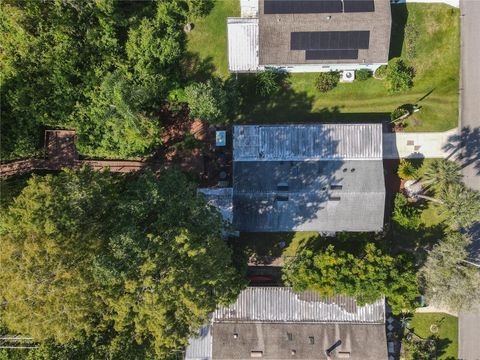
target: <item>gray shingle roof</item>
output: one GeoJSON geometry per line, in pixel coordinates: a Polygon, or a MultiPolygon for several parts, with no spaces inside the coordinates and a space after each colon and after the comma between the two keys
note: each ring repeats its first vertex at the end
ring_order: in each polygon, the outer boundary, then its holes
{"type": "Polygon", "coordinates": [[[262,352],[262,358],[274,360],[286,359],[319,360],[336,359],[347,356],[351,360],[386,360],[388,356],[387,349],[385,325],[381,324],[283,324],[261,323],[218,323],[213,325],[213,334],[212,359],[240,359],[251,360],[251,351],[262,352]],[[341,342],[331,354],[330,358],[327,358],[325,351],[340,341],[341,342]],[[234,338],[233,334],[238,334],[238,338],[234,338]],[[289,333],[292,340],[289,340],[289,333]]]}
{"type": "Polygon", "coordinates": [[[259,65],[319,64],[346,63],[359,64],[385,63],[388,61],[391,26],[391,19],[390,0],[375,0],[375,11],[359,13],[335,13],[329,14],[325,13],[315,14],[264,14],[264,0],[259,0],[259,65]],[[315,31],[370,31],[369,49],[359,49],[358,59],[346,60],[305,60],[305,50],[290,50],[291,32],[312,32],[315,31]]]}
{"type": "Polygon", "coordinates": [[[234,172],[233,221],[238,231],[263,232],[292,231],[319,231],[326,232],[349,231],[379,231],[383,228],[385,193],[382,160],[343,161],[336,160],[334,161],[304,161],[234,162],[234,172]]]}

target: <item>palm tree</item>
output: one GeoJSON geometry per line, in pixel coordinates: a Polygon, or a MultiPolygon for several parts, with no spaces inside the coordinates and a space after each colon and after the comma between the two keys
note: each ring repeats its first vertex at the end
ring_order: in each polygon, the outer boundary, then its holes
{"type": "Polygon", "coordinates": [[[422,177],[422,184],[427,188],[432,190],[436,193],[439,193],[450,185],[457,184],[461,183],[462,176],[460,172],[460,166],[455,162],[442,159],[436,159],[427,166],[422,177]]]}
{"type": "Polygon", "coordinates": [[[442,213],[446,216],[447,220],[454,229],[466,228],[470,226],[474,223],[480,220],[480,193],[466,188],[462,183],[455,183],[445,186],[438,195],[438,199],[441,205],[440,208],[442,213]]]}

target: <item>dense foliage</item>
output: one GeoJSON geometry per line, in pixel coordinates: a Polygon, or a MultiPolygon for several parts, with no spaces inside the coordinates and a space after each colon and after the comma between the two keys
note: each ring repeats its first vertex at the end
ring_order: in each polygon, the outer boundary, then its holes
{"type": "Polygon", "coordinates": [[[83,347],[82,342],[97,343],[108,354],[127,352],[165,356],[185,345],[187,337],[207,320],[207,315],[219,304],[234,300],[243,282],[232,264],[231,253],[221,236],[221,217],[215,210],[206,207],[204,200],[196,196],[195,186],[180,173],[172,170],[163,172],[159,178],[149,172],[128,177],[96,172],[85,169],[79,172],[66,171],[56,176],[33,177],[3,216],[1,231],[2,242],[0,284],[0,317],[13,332],[29,334],[40,341],[52,339],[61,346],[83,347]]]}
{"type": "Polygon", "coordinates": [[[421,214],[421,210],[416,206],[409,204],[406,196],[401,193],[397,193],[395,197],[394,203],[394,207],[392,219],[398,224],[404,228],[414,230],[418,230],[422,223],[421,214]]]}
{"type": "Polygon", "coordinates": [[[327,92],[335,88],[340,80],[340,76],[339,72],[329,71],[331,72],[322,72],[317,75],[315,86],[321,92],[327,92]]]}
{"type": "Polygon", "coordinates": [[[386,82],[388,90],[393,93],[396,92],[407,90],[413,86],[413,82],[414,72],[412,68],[407,66],[401,58],[395,58],[389,62],[388,66],[386,70],[386,82]]]}
{"type": "Polygon", "coordinates": [[[192,117],[201,119],[210,123],[221,123],[226,120],[228,109],[228,95],[221,82],[216,80],[210,80],[205,83],[193,83],[185,88],[185,100],[190,110],[190,114],[192,117]]]}
{"type": "Polygon", "coordinates": [[[430,251],[426,262],[421,270],[420,275],[427,298],[431,303],[443,305],[457,311],[463,309],[469,309],[480,297],[480,273],[476,267],[470,265],[467,261],[468,255],[467,248],[471,241],[470,238],[457,232],[452,232],[443,239],[430,251]]]}
{"type": "Polygon", "coordinates": [[[286,77],[286,73],[282,73],[278,71],[275,71],[271,69],[267,69],[256,74],[256,93],[259,95],[264,97],[276,95],[280,90],[282,88],[283,82],[286,77]]]}
{"type": "Polygon", "coordinates": [[[372,71],[368,69],[360,69],[355,72],[355,79],[359,81],[365,81],[372,77],[372,71]]]}
{"type": "Polygon", "coordinates": [[[399,312],[405,309],[410,309],[417,294],[417,285],[415,273],[406,259],[400,256],[395,257],[385,254],[372,243],[368,243],[362,250],[361,254],[355,254],[336,249],[332,244],[322,251],[317,252],[307,249],[301,250],[294,259],[290,260],[283,269],[285,281],[297,291],[314,290],[325,296],[331,296],[342,294],[354,297],[362,304],[380,299],[382,295],[386,295],[395,312],[399,312]]]}
{"type": "Polygon", "coordinates": [[[168,91],[179,86],[183,75],[178,64],[185,54],[186,39],[183,29],[185,23],[208,12],[212,5],[212,0],[178,0],[151,2],[131,2],[107,0],[78,2],[72,1],[33,1],[7,0],[2,3],[2,16],[0,20],[1,66],[1,159],[18,158],[34,154],[39,147],[42,127],[65,127],[78,129],[79,135],[79,149],[87,154],[112,157],[132,157],[148,154],[158,140],[158,110],[168,91]]]}

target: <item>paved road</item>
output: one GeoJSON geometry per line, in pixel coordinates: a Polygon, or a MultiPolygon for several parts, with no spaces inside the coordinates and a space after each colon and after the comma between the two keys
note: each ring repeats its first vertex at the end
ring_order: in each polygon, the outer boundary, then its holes
{"type": "MultiPolygon", "coordinates": [[[[461,15],[461,37],[462,41],[461,54],[461,81],[459,141],[462,155],[460,159],[465,167],[462,171],[466,185],[474,189],[480,190],[480,0],[461,0],[460,5],[461,15]]],[[[467,313],[459,313],[459,358],[463,360],[480,360],[480,304],[477,309],[467,313]]],[[[476,242],[480,241],[477,237],[476,242]]]]}
{"type": "Polygon", "coordinates": [[[462,147],[461,151],[462,155],[461,160],[465,166],[463,170],[464,180],[467,186],[480,191],[480,0],[461,0],[460,5],[461,15],[461,37],[462,41],[461,52],[461,85],[460,110],[460,128],[459,139],[462,147]]]}

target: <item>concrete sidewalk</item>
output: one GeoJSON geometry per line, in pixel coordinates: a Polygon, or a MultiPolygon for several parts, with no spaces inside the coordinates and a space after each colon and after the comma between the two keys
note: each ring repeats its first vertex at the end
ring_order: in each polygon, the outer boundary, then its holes
{"type": "Polygon", "coordinates": [[[432,132],[424,133],[420,132],[402,133],[383,133],[383,155],[385,159],[412,158],[445,158],[450,155],[454,147],[452,144],[452,140],[456,138],[458,131],[456,128],[443,132],[432,132]]]}

